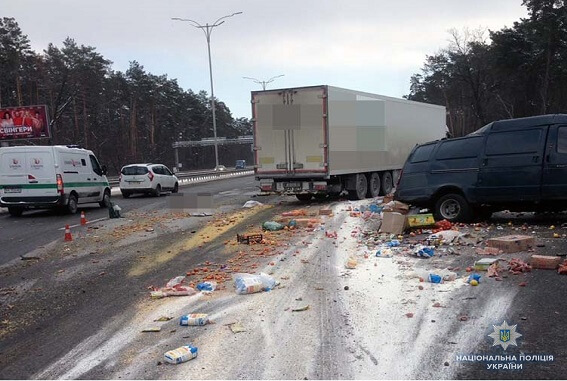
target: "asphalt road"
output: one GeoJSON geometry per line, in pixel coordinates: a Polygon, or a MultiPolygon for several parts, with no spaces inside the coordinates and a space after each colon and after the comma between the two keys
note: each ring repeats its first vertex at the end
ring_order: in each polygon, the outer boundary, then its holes
{"type": "MultiPolygon", "coordinates": [[[[567,278],[547,269],[505,278],[501,283],[486,277],[477,288],[466,285],[460,280],[441,285],[420,283],[409,274],[411,268],[459,266],[462,270],[476,259],[473,247],[456,247],[457,255],[440,254],[446,247],[440,247],[434,258],[421,259],[401,254],[392,259],[359,256],[358,268],[347,272],[343,266],[347,256],[362,253],[354,233],[361,219],[349,216],[346,203],[333,202],[335,215],[326,220],[325,230],[339,232],[339,240],[329,239],[322,231],[302,230],[285,242],[279,242],[281,253],[274,257],[249,256],[249,261],[258,263],[257,271],[272,271],[283,286],[264,294],[235,295],[230,286],[209,296],[153,300],[148,297],[148,285],[163,285],[170,278],[210,263],[233,263],[234,251],[243,250],[241,246],[233,246],[235,235],[284,211],[302,206],[291,198],[269,197],[252,199],[272,204],[272,208],[253,210],[248,218],[230,225],[230,217],[220,217],[218,226],[202,231],[206,218],[188,218],[183,226],[162,225],[160,221],[151,221],[152,229],[129,233],[133,238],[112,235],[120,220],[101,221],[89,237],[64,244],[58,222],[71,217],[39,212],[40,216],[27,217],[46,223],[34,225],[53,237],[40,237],[48,247],[39,260],[18,261],[0,268],[0,323],[0,378],[37,379],[353,379],[484,379],[562,379],[567,368],[567,355],[564,342],[567,311],[561,301],[567,289],[567,278]],[[552,354],[556,360],[550,363],[528,363],[522,371],[489,371],[483,362],[462,363],[455,360],[455,354],[552,354]],[[519,346],[504,351],[487,337],[491,326],[505,319],[520,331],[519,346]],[[199,347],[199,358],[179,366],[162,365],[164,351],[192,342],[199,347]],[[193,312],[209,313],[216,324],[203,327],[179,327],[178,316],[193,312]],[[248,329],[235,335],[224,325],[238,320],[248,329]],[[161,324],[159,333],[140,333],[146,325],[161,324]],[[165,323],[152,323],[163,314],[176,317],[165,323]],[[309,305],[309,309],[295,313],[290,308],[309,305]],[[95,236],[107,237],[109,242],[99,241],[95,236]],[[457,318],[462,314],[470,318],[465,322],[457,318]],[[443,308],[431,308],[437,300],[443,308]]],[[[565,216],[506,216],[495,216],[489,235],[518,234],[524,222],[537,238],[537,254],[553,255],[567,252],[565,238],[551,238],[554,232],[564,233],[565,216]]],[[[255,184],[252,176],[192,186],[184,190],[215,191],[218,207],[242,211],[241,205],[252,197],[255,184]]],[[[151,218],[153,212],[165,207],[166,197],[124,200],[120,205],[135,218],[151,218]]],[[[14,222],[12,218],[1,216],[2,229],[14,222]]],[[[105,212],[93,209],[91,220],[105,212]]],[[[520,253],[525,260],[531,253],[520,253]]]]}
{"type": "MultiPolygon", "coordinates": [[[[97,221],[108,218],[108,209],[100,208],[97,203],[80,205],[78,212],[74,215],[62,214],[54,210],[33,210],[27,211],[20,217],[11,217],[5,208],[0,208],[0,233],[0,266],[54,240],[64,237],[63,229],[68,223],[72,228],[77,228],[80,223],[80,215],[81,211],[85,212],[88,221],[97,221]]],[[[186,185],[180,188],[180,193],[209,192],[216,196],[215,200],[219,200],[223,192],[246,189],[250,192],[254,192],[256,183],[253,176],[243,176],[234,178],[212,181],[204,183],[186,185]]],[[[125,200],[121,195],[114,195],[111,200],[122,208],[122,213],[137,209],[154,210],[166,208],[166,198],[170,196],[165,194],[158,198],[141,195],[135,195],[125,200]]]]}

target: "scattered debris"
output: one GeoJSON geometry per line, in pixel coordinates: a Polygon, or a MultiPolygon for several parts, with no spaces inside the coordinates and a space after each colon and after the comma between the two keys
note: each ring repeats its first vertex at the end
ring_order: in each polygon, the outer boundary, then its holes
{"type": "Polygon", "coordinates": [[[183,346],[167,352],[164,354],[164,358],[167,363],[173,364],[177,364],[185,362],[193,359],[197,357],[198,352],[198,348],[191,345],[186,345],[188,346],[183,346]]]}
{"type": "Polygon", "coordinates": [[[294,312],[299,312],[308,310],[311,307],[308,305],[306,305],[304,306],[292,309],[291,311],[294,312]]]}
{"type": "Polygon", "coordinates": [[[234,322],[236,323],[229,324],[229,327],[233,333],[237,333],[246,332],[246,330],[243,325],[239,322],[234,322]]]}

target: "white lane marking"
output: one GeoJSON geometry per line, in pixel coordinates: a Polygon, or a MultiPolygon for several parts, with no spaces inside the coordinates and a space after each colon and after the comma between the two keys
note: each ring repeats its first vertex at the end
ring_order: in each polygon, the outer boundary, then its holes
{"type": "MultiPolygon", "coordinates": [[[[105,217],[97,219],[91,221],[87,221],[87,225],[93,223],[108,219],[108,217],[105,217]]],[[[82,225],[80,224],[76,224],[74,225],[70,225],[69,228],[74,228],[82,225]]],[[[65,227],[61,228],[57,230],[65,230],[65,227]]]]}

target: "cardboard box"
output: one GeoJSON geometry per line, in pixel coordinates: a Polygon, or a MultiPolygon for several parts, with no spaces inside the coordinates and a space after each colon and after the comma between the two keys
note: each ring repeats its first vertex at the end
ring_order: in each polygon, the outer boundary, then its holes
{"type": "Polygon", "coordinates": [[[402,234],[405,228],[406,224],[406,218],[403,214],[396,212],[384,212],[381,227],[379,232],[385,233],[398,234],[402,234]]]}
{"type": "Polygon", "coordinates": [[[503,251],[503,253],[512,253],[526,251],[534,247],[535,243],[534,237],[522,235],[510,235],[496,238],[492,238],[487,241],[487,246],[494,247],[499,249],[503,251]]]}
{"type": "Polygon", "coordinates": [[[407,214],[409,211],[409,205],[403,203],[399,201],[392,201],[388,203],[383,205],[383,210],[384,212],[388,211],[393,212],[397,212],[403,214],[407,214]]]}
{"type": "Polygon", "coordinates": [[[529,261],[530,265],[535,269],[549,269],[554,270],[559,266],[561,262],[561,258],[556,256],[548,256],[536,255],[532,255],[529,261]]]}
{"type": "Polygon", "coordinates": [[[426,227],[430,226],[435,225],[435,220],[433,216],[433,214],[419,214],[417,215],[408,215],[407,218],[407,223],[409,227],[426,227]]]}
{"type": "Polygon", "coordinates": [[[482,258],[474,263],[474,269],[478,271],[487,271],[488,268],[493,264],[499,261],[499,259],[495,258],[482,258]]]}
{"type": "Polygon", "coordinates": [[[387,195],[383,197],[383,199],[382,203],[385,204],[390,202],[393,201],[393,195],[387,195]]]}

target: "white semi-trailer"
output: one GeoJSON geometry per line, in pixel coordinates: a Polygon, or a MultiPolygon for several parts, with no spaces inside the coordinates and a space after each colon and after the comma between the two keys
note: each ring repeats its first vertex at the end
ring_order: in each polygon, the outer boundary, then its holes
{"type": "Polygon", "coordinates": [[[416,144],[443,138],[446,134],[445,107],[323,85],[318,86],[259,91],[252,91],[252,107],[254,142],[255,175],[262,191],[296,195],[302,201],[310,200],[314,195],[338,194],[346,190],[352,198],[362,199],[390,193],[396,178],[411,150],[416,144]]]}

